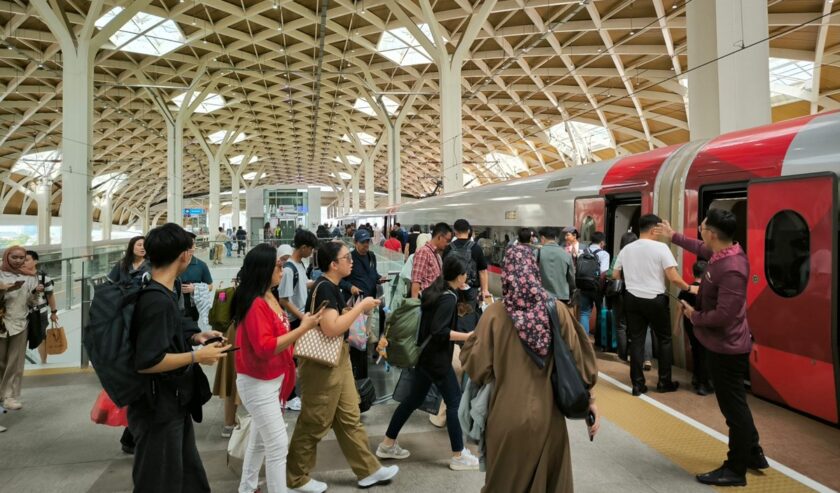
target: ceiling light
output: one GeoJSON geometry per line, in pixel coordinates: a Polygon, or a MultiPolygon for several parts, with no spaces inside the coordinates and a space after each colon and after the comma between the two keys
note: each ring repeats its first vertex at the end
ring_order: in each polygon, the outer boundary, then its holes
{"type": "Polygon", "coordinates": [[[278,7],[278,3],[275,1],[274,0],[272,8],[275,9],[279,8],[278,7]]]}
{"type": "Polygon", "coordinates": [[[635,31],[630,31],[630,35],[633,36],[631,35],[635,35],[635,31]]]}

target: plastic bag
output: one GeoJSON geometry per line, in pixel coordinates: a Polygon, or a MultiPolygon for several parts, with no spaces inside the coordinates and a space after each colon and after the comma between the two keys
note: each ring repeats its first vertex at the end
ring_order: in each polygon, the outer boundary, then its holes
{"type": "Polygon", "coordinates": [[[94,423],[99,424],[116,427],[128,427],[127,415],[128,407],[117,407],[105,391],[102,390],[96,400],[91,410],[91,419],[94,423]]]}
{"type": "MultiPolygon", "coordinates": [[[[348,331],[348,342],[350,346],[358,350],[365,350],[368,342],[367,325],[368,316],[363,313],[356,318],[351,325],[348,331]]],[[[353,307],[357,303],[361,301],[362,297],[360,296],[354,296],[347,305],[348,309],[353,307]]]]}

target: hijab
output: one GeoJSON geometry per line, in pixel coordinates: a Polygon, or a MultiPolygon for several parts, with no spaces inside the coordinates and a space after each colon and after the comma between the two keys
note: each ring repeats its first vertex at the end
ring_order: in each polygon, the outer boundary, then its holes
{"type": "Polygon", "coordinates": [[[505,310],[512,320],[519,337],[527,351],[538,366],[542,367],[550,353],[552,335],[549,317],[546,308],[547,294],[543,288],[537,263],[531,247],[522,243],[509,248],[505,256],[502,278],[502,291],[505,310]]]}
{"type": "Polygon", "coordinates": [[[11,265],[10,259],[13,252],[17,250],[22,251],[25,257],[26,249],[21,246],[13,246],[6,249],[3,254],[2,266],[0,266],[0,270],[18,275],[29,276],[36,276],[36,270],[34,269],[28,270],[22,266],[18,269],[14,269],[11,265]]]}

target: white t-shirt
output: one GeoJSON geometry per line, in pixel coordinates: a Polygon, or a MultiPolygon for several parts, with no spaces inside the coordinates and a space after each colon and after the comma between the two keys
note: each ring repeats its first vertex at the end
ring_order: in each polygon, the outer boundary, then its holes
{"type": "Polygon", "coordinates": [[[676,267],[677,263],[671,251],[666,244],[658,241],[646,239],[640,239],[625,246],[619,253],[614,268],[622,270],[624,277],[626,289],[633,295],[639,298],[652,299],[666,292],[666,281],[665,270],[671,267],[676,267]]]}
{"type": "MultiPolygon", "coordinates": [[[[307,295],[307,285],[308,279],[305,266],[302,263],[296,262],[290,258],[288,261],[298,272],[298,283],[296,287],[294,285],[294,273],[289,266],[284,267],[283,277],[278,288],[278,294],[280,298],[288,298],[290,302],[302,312],[306,313],[307,309],[305,306],[307,295]]],[[[295,316],[288,312],[290,321],[298,320],[295,316]]]]}

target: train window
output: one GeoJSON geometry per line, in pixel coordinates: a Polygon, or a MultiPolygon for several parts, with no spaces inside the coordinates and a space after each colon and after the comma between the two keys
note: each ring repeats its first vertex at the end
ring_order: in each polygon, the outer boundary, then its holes
{"type": "Polygon", "coordinates": [[[594,219],[590,216],[586,216],[583,220],[581,226],[580,236],[579,240],[587,242],[591,240],[591,235],[595,232],[596,228],[596,224],[594,219]]]}
{"type": "Polygon", "coordinates": [[[774,215],[766,227],[765,238],[765,274],[769,285],[774,292],[783,297],[794,297],[803,292],[807,285],[810,275],[810,233],[806,221],[797,212],[790,210],[783,210],[774,215]]]}

